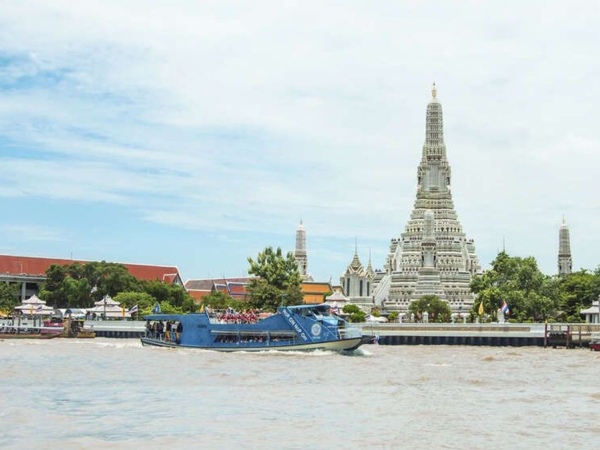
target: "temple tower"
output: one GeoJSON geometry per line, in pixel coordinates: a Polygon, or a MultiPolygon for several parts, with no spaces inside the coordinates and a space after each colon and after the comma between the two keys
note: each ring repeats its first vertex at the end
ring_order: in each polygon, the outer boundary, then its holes
{"type": "Polygon", "coordinates": [[[434,294],[447,301],[455,313],[467,313],[472,306],[474,297],[470,290],[470,283],[472,276],[481,270],[476,254],[473,240],[468,239],[463,231],[454,207],[451,189],[451,170],[447,159],[443,131],[443,119],[442,106],[437,97],[437,90],[434,83],[431,100],[427,106],[426,119],[426,136],[422,151],[422,158],[417,170],[417,187],[416,200],[409,221],[400,237],[392,239],[390,249],[385,266],[385,272],[378,276],[374,294],[375,302],[381,301],[384,308],[406,313],[411,302],[426,294],[434,294]]]}
{"type": "Polygon", "coordinates": [[[355,243],[355,250],[353,258],[342,277],[340,279],[340,283],[346,295],[352,303],[357,304],[367,311],[370,311],[373,305],[371,296],[373,289],[373,282],[375,275],[371,263],[370,256],[367,269],[364,268],[359,258],[357,245],[355,243]]]}
{"type": "Polygon", "coordinates": [[[298,265],[298,270],[302,278],[305,279],[308,277],[308,268],[306,242],[306,232],[301,219],[296,232],[296,237],[295,254],[294,252],[295,259],[298,265]]]}
{"type": "Polygon", "coordinates": [[[568,227],[563,216],[563,222],[560,228],[559,233],[559,241],[558,264],[558,270],[559,276],[564,276],[572,272],[572,258],[570,246],[570,232],[568,227]]]}

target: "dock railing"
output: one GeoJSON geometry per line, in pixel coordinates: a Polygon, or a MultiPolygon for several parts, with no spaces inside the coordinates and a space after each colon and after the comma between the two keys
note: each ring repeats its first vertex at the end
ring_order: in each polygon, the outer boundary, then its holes
{"type": "Polygon", "coordinates": [[[600,332],[600,324],[580,323],[553,323],[548,324],[547,335],[550,340],[550,344],[554,346],[561,345],[564,336],[564,345],[568,348],[576,346],[582,347],[585,345],[589,345],[592,337],[592,333],[596,333],[600,332]],[[557,337],[561,338],[559,344],[557,337]]]}

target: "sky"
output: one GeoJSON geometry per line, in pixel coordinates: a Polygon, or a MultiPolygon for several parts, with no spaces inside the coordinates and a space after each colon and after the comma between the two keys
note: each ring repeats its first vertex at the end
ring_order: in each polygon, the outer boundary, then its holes
{"type": "Polygon", "coordinates": [[[543,272],[557,272],[558,232],[563,215],[570,228],[574,268],[595,269],[600,263],[600,147],[598,109],[600,101],[600,4],[596,1],[493,2],[217,1],[0,1],[0,253],[178,266],[184,279],[246,275],[248,258],[270,245],[293,251],[296,228],[301,218],[307,230],[309,270],[317,280],[337,282],[351,260],[356,239],[360,257],[365,266],[371,251],[374,268],[382,268],[391,239],[402,234],[415,200],[417,171],[425,136],[425,114],[434,81],[444,110],[444,136],[450,165],[455,206],[466,236],[473,239],[484,270],[505,243],[508,254],[536,257],[543,272]]]}

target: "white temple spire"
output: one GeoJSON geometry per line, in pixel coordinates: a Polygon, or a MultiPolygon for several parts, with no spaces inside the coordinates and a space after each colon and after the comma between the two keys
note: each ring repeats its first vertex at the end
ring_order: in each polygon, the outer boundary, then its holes
{"type": "Polygon", "coordinates": [[[558,264],[558,272],[560,276],[564,276],[572,272],[572,258],[570,244],[570,233],[563,214],[563,222],[560,228],[559,233],[559,241],[558,264]]]}
{"type": "Polygon", "coordinates": [[[392,238],[386,266],[387,272],[377,274],[374,280],[374,299],[385,299],[384,309],[407,313],[411,302],[425,295],[435,295],[447,302],[456,314],[465,313],[473,304],[474,296],[470,290],[471,277],[481,271],[472,239],[468,239],[463,230],[454,207],[451,185],[451,170],[447,157],[443,129],[443,113],[437,86],[434,82],[426,111],[426,135],[422,150],[422,156],[417,172],[417,189],[414,207],[404,231],[399,238],[392,238]]]}
{"type": "Polygon", "coordinates": [[[301,219],[296,232],[296,240],[295,251],[294,255],[298,266],[298,270],[302,278],[306,278],[308,276],[307,263],[306,233],[302,219],[301,219]]]}

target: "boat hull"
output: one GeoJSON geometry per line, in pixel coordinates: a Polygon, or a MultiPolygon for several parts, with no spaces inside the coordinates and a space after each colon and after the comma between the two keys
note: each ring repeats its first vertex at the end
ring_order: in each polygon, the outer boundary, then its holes
{"type": "Polygon", "coordinates": [[[166,341],[152,338],[142,337],[141,340],[143,346],[151,346],[173,348],[194,348],[213,351],[230,352],[242,351],[246,352],[277,351],[307,351],[320,350],[343,351],[350,351],[354,350],[364,343],[363,337],[322,342],[317,342],[304,344],[284,345],[254,346],[248,346],[238,345],[230,347],[218,346],[192,346],[180,345],[170,341],[166,341]]]}
{"type": "Polygon", "coordinates": [[[11,339],[51,339],[55,338],[59,336],[58,334],[51,334],[29,333],[0,333],[0,340],[11,339]]]}

